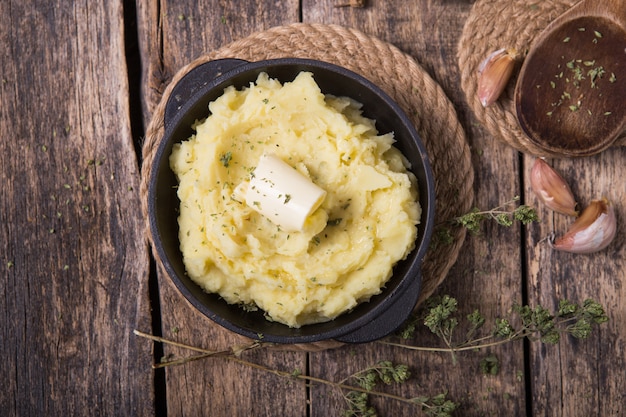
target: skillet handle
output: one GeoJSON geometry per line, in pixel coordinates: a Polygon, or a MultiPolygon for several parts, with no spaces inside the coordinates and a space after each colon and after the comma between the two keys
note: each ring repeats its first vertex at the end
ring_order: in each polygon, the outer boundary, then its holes
{"type": "Polygon", "coordinates": [[[173,88],[166,104],[164,115],[164,126],[166,130],[173,119],[186,101],[188,101],[194,94],[199,89],[223,74],[238,66],[248,63],[248,61],[231,58],[225,58],[206,62],[197,66],[192,69],[179,80],[173,88]]]}
{"type": "Polygon", "coordinates": [[[421,284],[421,276],[416,276],[405,290],[388,309],[370,322],[358,329],[347,334],[335,338],[335,340],[346,343],[364,343],[374,341],[382,338],[400,329],[403,324],[410,316],[417,303],[419,296],[421,284]]]}

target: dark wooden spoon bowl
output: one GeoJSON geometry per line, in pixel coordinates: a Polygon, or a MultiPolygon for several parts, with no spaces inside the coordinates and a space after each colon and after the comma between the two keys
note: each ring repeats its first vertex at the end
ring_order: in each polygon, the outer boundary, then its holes
{"type": "Polygon", "coordinates": [[[553,155],[562,156],[586,156],[598,153],[611,146],[617,138],[626,128],[626,0],[583,0],[551,23],[535,40],[522,66],[515,90],[515,101],[517,116],[521,127],[535,145],[553,155]]]}

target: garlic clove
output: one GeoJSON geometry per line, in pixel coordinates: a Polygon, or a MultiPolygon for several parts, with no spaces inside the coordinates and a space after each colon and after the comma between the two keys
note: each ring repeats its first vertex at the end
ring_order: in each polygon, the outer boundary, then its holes
{"type": "Polygon", "coordinates": [[[484,108],[494,103],[504,91],[513,72],[517,55],[516,49],[500,49],[493,52],[481,62],[478,69],[479,75],[478,86],[477,91],[478,97],[484,108]]]}
{"type": "Polygon", "coordinates": [[[539,199],[550,209],[557,212],[575,217],[579,215],[576,209],[576,202],[569,186],[559,174],[547,163],[541,158],[537,158],[534,162],[530,175],[530,184],[532,189],[539,199]]]}
{"type": "Polygon", "coordinates": [[[566,234],[556,240],[551,246],[555,249],[568,252],[581,254],[597,252],[607,247],[615,237],[617,229],[616,224],[616,218],[613,206],[605,197],[599,200],[593,200],[590,204],[581,214],[570,227],[566,234]]]}

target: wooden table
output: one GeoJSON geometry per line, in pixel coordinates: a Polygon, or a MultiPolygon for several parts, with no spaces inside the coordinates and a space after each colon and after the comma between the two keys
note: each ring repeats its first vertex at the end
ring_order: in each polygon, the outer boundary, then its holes
{"type": "MultiPolygon", "coordinates": [[[[222,359],[205,359],[153,371],[153,362],[194,352],[151,342],[132,333],[137,330],[209,349],[222,349],[246,341],[213,325],[191,308],[156,269],[146,242],[139,192],[142,138],[152,112],[171,76],[182,66],[199,55],[257,31],[295,22],[340,24],[388,41],[414,57],[442,87],[455,105],[470,142],[475,173],[476,207],[491,208],[517,194],[539,211],[542,223],[506,228],[487,222],[478,236],[469,236],[458,260],[437,293],[455,296],[464,315],[478,308],[490,320],[508,315],[512,304],[542,305],[554,312],[560,298],[578,302],[592,297],[605,307],[610,321],[593,330],[591,338],[582,341],[566,335],[557,346],[520,340],[477,352],[460,352],[455,365],[448,353],[411,351],[373,343],[317,352],[260,350],[244,353],[242,358],[276,370],[303,374],[335,381],[384,359],[408,364],[414,377],[408,383],[381,389],[404,397],[433,396],[443,392],[459,406],[454,416],[620,416],[626,414],[626,307],[624,225],[626,221],[626,148],[614,148],[588,159],[550,161],[564,174],[582,203],[606,194],[616,205],[620,235],[606,251],[585,256],[554,252],[541,240],[551,232],[564,230],[570,221],[541,207],[529,189],[528,174],[532,158],[496,140],[477,123],[464,98],[456,59],[456,46],[472,4],[463,0],[369,1],[366,8],[335,7],[341,0],[228,2],[220,0],[162,2],[149,0],[67,1],[6,0],[0,3],[4,24],[0,25],[0,148],[0,247],[2,251],[0,290],[1,331],[0,336],[0,408],[2,415],[334,416],[347,407],[337,389],[314,383],[308,384],[222,359]],[[479,370],[480,361],[489,353],[499,358],[499,373],[487,376],[479,370]]],[[[419,407],[376,396],[372,401],[381,416],[420,415],[419,407]]],[[[418,340],[426,346],[442,346],[423,326],[418,329],[418,340]]]]}

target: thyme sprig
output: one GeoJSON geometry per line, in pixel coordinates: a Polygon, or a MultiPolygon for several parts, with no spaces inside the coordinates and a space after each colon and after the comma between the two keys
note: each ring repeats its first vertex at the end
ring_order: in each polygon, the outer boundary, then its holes
{"type": "Polygon", "coordinates": [[[389,386],[392,382],[402,383],[409,379],[410,373],[408,366],[400,364],[395,366],[391,361],[381,361],[375,365],[361,370],[340,382],[343,384],[349,381],[355,383],[365,391],[359,391],[351,390],[343,396],[349,408],[343,412],[343,417],[373,417],[378,415],[374,407],[370,405],[369,398],[369,393],[372,392],[378,383],[382,382],[389,386]]]}
{"type": "Polygon", "coordinates": [[[400,364],[395,365],[389,361],[384,361],[360,371],[338,382],[303,374],[299,369],[288,372],[270,368],[241,358],[241,354],[246,351],[273,346],[273,343],[267,343],[256,341],[246,345],[232,347],[218,351],[201,348],[134,330],[135,335],[157,342],[197,352],[197,354],[173,360],[164,359],[152,365],[154,369],[185,364],[197,360],[210,358],[227,360],[280,377],[301,380],[308,384],[317,384],[329,386],[341,391],[349,409],[343,412],[345,416],[354,417],[366,416],[373,417],[377,415],[376,410],[369,403],[370,395],[419,406],[427,417],[449,417],[459,405],[446,398],[446,393],[441,393],[431,397],[423,396],[408,398],[380,391],[373,390],[379,381],[388,385],[393,382],[400,383],[406,382],[411,374],[407,366],[400,364]]]}
{"type": "Polygon", "coordinates": [[[370,403],[370,396],[379,396],[418,406],[429,417],[450,417],[452,412],[457,409],[458,404],[448,399],[446,392],[431,396],[422,396],[407,398],[374,390],[380,382],[389,385],[393,383],[402,384],[409,380],[411,373],[408,366],[403,364],[395,364],[390,361],[381,361],[375,365],[366,368],[351,375],[338,383],[327,384],[348,392],[342,395],[348,407],[342,414],[343,417],[374,417],[378,416],[376,409],[370,403]]]}
{"type": "Polygon", "coordinates": [[[525,205],[518,205],[517,203],[520,199],[519,195],[514,198],[494,208],[487,210],[481,210],[475,207],[471,211],[467,213],[452,219],[452,223],[463,227],[475,234],[480,233],[480,224],[487,220],[493,220],[498,224],[507,227],[512,226],[516,220],[525,225],[539,221],[537,213],[532,207],[525,205]]]}
{"type": "MultiPolygon", "coordinates": [[[[486,319],[477,309],[463,317],[458,311],[458,301],[450,296],[444,295],[440,297],[432,297],[426,301],[424,308],[410,320],[400,335],[403,339],[411,339],[420,322],[443,342],[443,346],[430,347],[394,342],[392,337],[375,342],[417,351],[450,352],[456,364],[458,352],[485,349],[526,338],[548,344],[558,344],[563,334],[584,340],[590,336],[594,326],[606,322],[608,318],[602,305],[591,299],[587,299],[581,305],[562,299],[555,314],[540,306],[515,305],[510,309],[511,318],[496,317],[489,329],[485,330],[486,319]]],[[[406,383],[412,375],[407,365],[383,361],[359,371],[338,382],[303,374],[298,369],[290,372],[273,369],[260,364],[248,361],[241,357],[244,352],[270,347],[274,344],[256,340],[248,344],[234,346],[221,350],[209,350],[155,336],[135,330],[135,334],[158,343],[162,343],[194,351],[194,355],[176,359],[164,358],[158,363],[153,364],[153,368],[180,365],[201,359],[220,359],[227,360],[280,377],[300,380],[308,384],[317,384],[329,386],[341,392],[348,407],[342,414],[347,417],[377,416],[376,409],[369,403],[371,395],[418,406],[427,417],[450,417],[460,405],[447,398],[446,392],[431,396],[420,396],[408,398],[378,390],[379,384],[406,383]]],[[[499,366],[497,358],[492,353],[481,361],[480,368],[483,373],[493,375],[497,374],[499,366]]]]}
{"type": "Polygon", "coordinates": [[[163,368],[169,366],[181,365],[190,362],[211,357],[215,358],[220,357],[230,357],[228,356],[239,357],[244,351],[253,350],[266,347],[272,343],[263,343],[259,341],[254,341],[248,344],[232,346],[227,349],[214,351],[182,343],[142,332],[134,329],[133,333],[138,336],[157,342],[197,352],[199,354],[173,360],[166,358],[162,358],[160,362],[153,364],[153,369],[163,368]]]}
{"type": "Polygon", "coordinates": [[[540,220],[535,209],[527,205],[519,204],[520,196],[516,196],[511,199],[491,209],[484,210],[474,207],[468,212],[452,218],[437,225],[431,243],[435,248],[441,245],[446,245],[455,242],[451,231],[455,227],[463,227],[474,235],[480,234],[482,224],[487,221],[494,221],[501,226],[510,227],[517,222],[526,225],[540,220]]]}
{"type": "MultiPolygon", "coordinates": [[[[587,338],[591,333],[593,326],[606,322],[608,318],[602,305],[591,299],[587,299],[580,305],[567,300],[560,301],[556,312],[552,313],[542,306],[514,305],[511,309],[512,316],[508,318],[497,317],[489,330],[481,332],[487,320],[477,309],[465,317],[465,326],[467,330],[464,335],[459,336],[459,324],[463,319],[458,313],[457,300],[449,295],[428,299],[423,324],[444,343],[444,347],[421,347],[385,340],[378,342],[413,350],[442,351],[451,353],[455,362],[457,352],[489,348],[525,338],[530,340],[550,344],[558,344],[562,335],[569,335],[581,339],[587,338]]],[[[405,339],[412,338],[419,316],[414,318],[399,335],[405,339]]]]}
{"type": "Polygon", "coordinates": [[[360,371],[349,377],[357,382],[359,386],[369,391],[375,388],[377,383],[382,382],[388,385],[393,382],[400,383],[404,382],[409,379],[411,374],[406,365],[395,365],[390,361],[382,361],[377,364],[360,371]]]}

